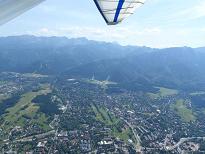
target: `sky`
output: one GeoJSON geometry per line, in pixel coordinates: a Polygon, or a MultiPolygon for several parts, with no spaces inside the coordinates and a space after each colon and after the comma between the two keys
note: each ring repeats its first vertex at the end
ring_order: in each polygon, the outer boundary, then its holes
{"type": "Polygon", "coordinates": [[[101,16],[92,0],[48,0],[29,11],[6,24],[0,27],[0,36],[23,35],[50,36],[64,36],[71,38],[85,37],[91,40],[94,40],[110,42],[115,42],[124,45],[128,45],[145,46],[157,48],[176,47],[180,46],[199,47],[205,46],[205,0],[147,0],[145,5],[136,10],[135,14],[126,19],[120,24],[116,26],[107,26],[101,16]]]}

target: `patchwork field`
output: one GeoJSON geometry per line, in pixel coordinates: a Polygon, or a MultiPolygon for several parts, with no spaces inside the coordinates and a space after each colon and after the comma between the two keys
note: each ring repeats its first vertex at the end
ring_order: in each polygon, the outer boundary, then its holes
{"type": "Polygon", "coordinates": [[[132,132],[130,128],[123,124],[122,120],[120,120],[120,119],[116,117],[104,108],[100,107],[100,108],[94,105],[92,105],[92,108],[96,116],[96,120],[103,122],[106,125],[108,125],[112,127],[111,134],[112,135],[116,137],[125,141],[126,142],[128,142],[129,139],[132,139],[133,142],[136,143],[138,142],[133,138],[133,136],[132,132]]]}
{"type": "Polygon", "coordinates": [[[193,122],[197,119],[196,118],[192,110],[188,108],[186,102],[187,104],[186,100],[180,99],[181,100],[177,100],[177,102],[170,107],[179,115],[177,116],[180,116],[181,117],[183,121],[188,122],[193,122]]]}
{"type": "Polygon", "coordinates": [[[150,98],[155,99],[156,98],[169,96],[178,94],[178,90],[165,88],[163,87],[155,87],[159,89],[160,90],[156,93],[147,93],[150,98]]]}
{"type": "Polygon", "coordinates": [[[2,129],[7,131],[11,129],[16,126],[22,126],[20,127],[26,126],[24,125],[28,123],[31,124],[37,124],[43,128],[43,129],[48,130],[49,128],[47,124],[47,116],[46,118],[45,114],[41,113],[38,112],[39,108],[40,107],[31,102],[34,98],[40,95],[50,93],[51,91],[50,86],[45,84],[46,85],[41,85],[40,89],[37,91],[33,92],[29,92],[22,95],[16,104],[13,105],[13,106],[6,109],[6,113],[2,116],[4,121],[1,125],[1,127],[2,129]]]}

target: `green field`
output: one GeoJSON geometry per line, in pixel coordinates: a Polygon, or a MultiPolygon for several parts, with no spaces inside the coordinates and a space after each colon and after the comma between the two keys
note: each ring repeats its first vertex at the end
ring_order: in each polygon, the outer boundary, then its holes
{"type": "Polygon", "coordinates": [[[131,132],[130,128],[123,128],[124,126],[122,122],[119,118],[116,117],[104,108],[103,107],[99,107],[101,108],[94,106],[96,105],[92,105],[92,108],[96,116],[96,120],[100,121],[105,124],[105,125],[110,126],[112,131],[110,132],[111,134],[112,135],[126,142],[128,142],[128,139],[132,139],[134,142],[135,143],[136,143],[135,139],[131,138],[133,137],[132,130],[131,132]],[[121,129],[120,131],[118,130],[121,129]]]}
{"type": "Polygon", "coordinates": [[[182,99],[179,99],[175,104],[171,105],[171,107],[181,118],[184,122],[193,122],[197,119],[196,118],[192,110],[187,108],[186,103],[186,101],[182,99]]]}
{"type": "Polygon", "coordinates": [[[156,98],[169,96],[178,94],[178,90],[165,88],[163,87],[155,87],[159,89],[160,90],[156,93],[147,93],[150,98],[155,99],[156,98]]]}
{"type": "Polygon", "coordinates": [[[39,107],[35,105],[35,104],[31,102],[36,96],[49,93],[51,92],[50,87],[49,85],[41,85],[41,87],[39,91],[35,92],[29,92],[22,95],[20,100],[15,105],[11,107],[6,110],[7,113],[3,115],[4,122],[5,123],[0,126],[5,130],[8,130],[15,126],[22,126],[22,127],[27,123],[31,124],[34,123],[38,124],[40,126],[44,129],[46,130],[50,128],[48,126],[46,123],[47,119],[45,115],[46,114],[40,113],[38,111],[39,107]]]}
{"type": "Polygon", "coordinates": [[[96,80],[92,79],[93,80],[87,79],[84,81],[91,84],[95,84],[100,86],[104,89],[106,89],[108,84],[109,85],[118,84],[116,82],[108,81],[107,80],[103,81],[96,80]]]}
{"type": "Polygon", "coordinates": [[[113,127],[111,134],[116,137],[128,143],[128,139],[131,139],[134,143],[138,143],[137,142],[134,137],[131,129],[129,128],[123,129],[122,132],[119,131],[115,128],[117,127],[113,127]]]}
{"type": "Polygon", "coordinates": [[[120,122],[120,120],[110,113],[104,108],[101,107],[97,109],[95,105],[92,105],[92,108],[96,116],[96,120],[100,121],[106,124],[107,125],[113,125],[117,123],[119,120],[120,122]]]}

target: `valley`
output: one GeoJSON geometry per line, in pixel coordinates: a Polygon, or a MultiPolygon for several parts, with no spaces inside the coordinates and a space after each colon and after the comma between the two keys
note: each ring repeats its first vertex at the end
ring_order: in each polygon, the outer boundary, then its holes
{"type": "Polygon", "coordinates": [[[41,76],[34,75],[30,76],[26,76],[23,74],[9,72],[1,74],[4,81],[4,87],[9,87],[11,82],[16,86],[15,90],[10,93],[8,98],[1,99],[1,106],[3,103],[3,112],[1,109],[0,144],[1,150],[6,151],[15,151],[18,153],[30,152],[33,148],[35,152],[45,152],[52,153],[57,150],[62,152],[68,150],[75,153],[98,152],[141,152],[145,153],[160,152],[171,152],[178,153],[191,149],[194,151],[204,151],[205,126],[203,118],[204,109],[200,109],[194,106],[189,94],[175,90],[162,87],[155,87],[159,89],[150,96],[149,92],[130,91],[121,87],[116,83],[117,92],[110,93],[109,88],[113,88],[113,84],[108,84],[106,89],[100,84],[93,84],[97,81],[89,82],[84,79],[72,79],[59,77],[41,76]],[[10,99],[12,99],[12,104],[8,104],[10,99]],[[19,82],[21,78],[25,82],[19,82]],[[8,75],[8,79],[4,78],[8,75]]]}
{"type": "Polygon", "coordinates": [[[160,49],[132,46],[122,46],[118,44],[93,41],[82,38],[70,39],[61,37],[11,36],[13,37],[0,37],[0,149],[1,153],[48,153],[52,154],[71,153],[149,153],[190,153],[205,152],[205,80],[204,62],[205,56],[204,48],[194,48],[184,47],[160,49]]]}

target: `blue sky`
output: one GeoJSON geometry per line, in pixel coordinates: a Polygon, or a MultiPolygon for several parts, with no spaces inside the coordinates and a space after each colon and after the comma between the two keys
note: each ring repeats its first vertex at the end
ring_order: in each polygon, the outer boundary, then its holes
{"type": "Polygon", "coordinates": [[[135,13],[122,23],[116,26],[107,26],[95,6],[92,0],[48,0],[37,7],[29,11],[10,22],[0,27],[0,36],[17,35],[21,35],[25,34],[41,36],[66,36],[70,38],[75,37],[85,37],[89,39],[96,40],[113,42],[117,42],[123,45],[134,45],[154,47],[160,48],[178,46],[189,46],[194,47],[205,46],[205,0],[147,0],[144,6],[138,9],[135,13]]]}

